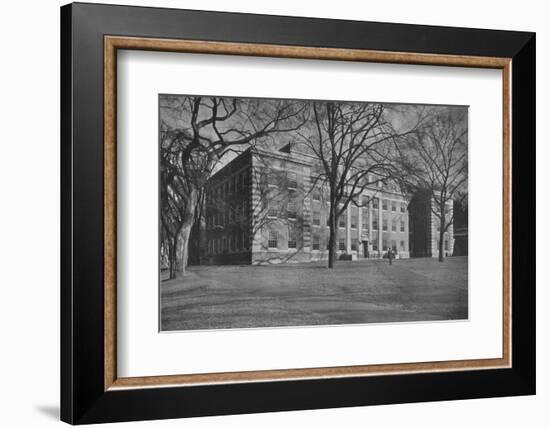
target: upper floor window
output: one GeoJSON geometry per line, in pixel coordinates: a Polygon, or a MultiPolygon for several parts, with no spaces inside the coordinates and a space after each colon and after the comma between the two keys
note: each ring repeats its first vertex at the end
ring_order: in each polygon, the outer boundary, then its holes
{"type": "Polygon", "coordinates": [[[345,228],[346,226],[346,222],[345,213],[344,213],[340,215],[339,220],[339,227],[341,228],[345,228]]]}
{"type": "Polygon", "coordinates": [[[313,213],[313,225],[318,226],[320,225],[320,211],[318,210],[314,210],[313,213]]]}
{"type": "Polygon", "coordinates": [[[391,208],[392,212],[395,212],[396,210],[396,202],[392,201],[391,204],[391,208]]]}
{"type": "Polygon", "coordinates": [[[378,209],[379,207],[379,198],[373,198],[372,200],[372,204],[374,209],[378,209]]]}
{"type": "Polygon", "coordinates": [[[268,203],[268,211],[267,216],[272,218],[276,218],[278,214],[278,209],[276,201],[272,200],[269,200],[268,203]]]}
{"type": "Polygon", "coordinates": [[[385,199],[383,199],[382,202],[382,208],[383,210],[387,210],[388,208],[388,201],[385,199]]]}
{"type": "Polygon", "coordinates": [[[383,222],[383,231],[387,231],[388,229],[388,224],[386,223],[388,223],[387,219],[384,219],[383,222]]]}
{"type": "Polygon", "coordinates": [[[296,203],[292,201],[289,201],[287,204],[287,218],[290,219],[296,219],[297,215],[297,212],[296,203]]]}
{"type": "Polygon", "coordinates": [[[402,220],[400,223],[400,230],[401,232],[405,232],[405,221],[402,220]]]}
{"type": "Polygon", "coordinates": [[[315,201],[319,202],[321,199],[321,193],[319,189],[318,188],[314,188],[312,192],[312,197],[313,201],[315,201]]]}
{"type": "Polygon", "coordinates": [[[297,189],[297,174],[292,172],[288,172],[287,177],[287,187],[290,189],[297,189]]]}
{"type": "Polygon", "coordinates": [[[405,208],[406,208],[404,203],[401,203],[400,206],[400,212],[403,213],[405,212],[405,208]]]}
{"type": "Polygon", "coordinates": [[[351,219],[350,217],[351,222],[350,226],[352,229],[356,229],[357,228],[358,220],[358,215],[357,208],[353,208],[351,214],[351,219]]]}

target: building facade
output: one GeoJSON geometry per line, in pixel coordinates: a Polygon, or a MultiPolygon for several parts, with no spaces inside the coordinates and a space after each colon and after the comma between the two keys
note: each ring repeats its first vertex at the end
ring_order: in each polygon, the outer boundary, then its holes
{"type": "MultiPolygon", "coordinates": [[[[434,202],[429,192],[417,192],[411,199],[409,206],[410,218],[410,251],[411,257],[439,257],[440,228],[440,219],[435,213],[437,210],[434,202]]],[[[446,205],[446,219],[451,222],[447,229],[443,235],[443,252],[445,257],[452,256],[454,251],[454,226],[452,222],[453,216],[453,201],[449,201],[446,205]]]]}
{"type": "MultiPolygon", "coordinates": [[[[326,189],[316,185],[314,175],[314,159],[308,155],[290,150],[290,145],[277,152],[250,149],[238,156],[213,175],[206,186],[204,248],[201,262],[207,264],[251,264],[318,261],[328,259],[329,229],[328,225],[329,207],[326,189]]],[[[410,245],[409,214],[407,199],[396,189],[380,185],[365,190],[361,197],[360,206],[350,203],[338,220],[337,241],[337,257],[354,260],[360,258],[381,258],[387,255],[388,249],[392,248],[399,258],[408,258],[410,245]]]]}

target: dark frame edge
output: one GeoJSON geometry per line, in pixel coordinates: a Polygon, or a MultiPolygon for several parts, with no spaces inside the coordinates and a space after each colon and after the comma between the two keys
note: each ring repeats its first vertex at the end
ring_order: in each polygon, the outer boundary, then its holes
{"type": "Polygon", "coordinates": [[[534,250],[536,243],[536,33],[530,33],[528,39],[512,58],[512,157],[512,321],[512,368],[521,379],[524,393],[531,395],[536,394],[536,263],[534,250]],[[521,171],[520,175],[514,172],[521,171]]]}
{"type": "Polygon", "coordinates": [[[60,38],[60,130],[61,137],[60,148],[60,163],[61,167],[60,180],[61,191],[60,204],[60,228],[61,232],[60,253],[60,274],[61,282],[60,305],[60,322],[61,326],[60,349],[60,420],[71,424],[75,422],[74,416],[73,361],[73,302],[72,259],[72,240],[73,236],[72,223],[72,119],[73,86],[72,65],[73,60],[72,49],[72,4],[61,6],[60,13],[60,21],[61,25],[60,38]]]}

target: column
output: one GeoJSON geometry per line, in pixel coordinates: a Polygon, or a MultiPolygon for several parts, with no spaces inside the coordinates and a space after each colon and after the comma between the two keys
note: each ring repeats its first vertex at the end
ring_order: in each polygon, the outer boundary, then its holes
{"type": "Polygon", "coordinates": [[[369,247],[369,251],[373,250],[372,249],[372,239],[373,235],[372,230],[372,214],[373,216],[372,209],[372,199],[371,201],[372,196],[369,197],[368,206],[368,211],[367,209],[368,215],[368,238],[369,244],[368,242],[369,247]]]}
{"type": "Polygon", "coordinates": [[[379,198],[378,205],[378,243],[379,257],[382,258],[383,254],[382,242],[383,226],[382,219],[383,221],[382,208],[382,200],[383,199],[379,198]]]}
{"type": "Polygon", "coordinates": [[[348,204],[348,206],[346,210],[346,251],[349,255],[351,252],[351,208],[348,204]]]}
{"type": "Polygon", "coordinates": [[[362,207],[357,207],[358,213],[358,222],[357,229],[358,237],[357,235],[358,241],[358,250],[357,248],[358,255],[362,254],[361,249],[362,243],[361,238],[362,240],[362,217],[363,207],[361,206],[362,207]]]}

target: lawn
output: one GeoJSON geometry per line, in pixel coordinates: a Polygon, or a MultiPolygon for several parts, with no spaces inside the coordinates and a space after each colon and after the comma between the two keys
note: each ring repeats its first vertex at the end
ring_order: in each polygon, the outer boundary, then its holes
{"type": "Polygon", "coordinates": [[[202,266],[190,267],[184,279],[161,282],[161,327],[163,331],[176,330],[267,327],[443,320],[467,319],[468,313],[467,257],[451,257],[442,263],[430,258],[397,260],[390,266],[387,261],[340,261],[334,269],[328,269],[324,263],[314,264],[288,264],[265,266],[202,266]]]}

